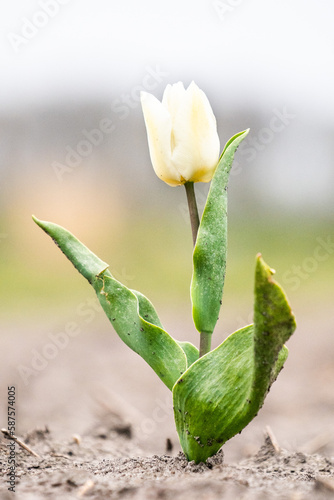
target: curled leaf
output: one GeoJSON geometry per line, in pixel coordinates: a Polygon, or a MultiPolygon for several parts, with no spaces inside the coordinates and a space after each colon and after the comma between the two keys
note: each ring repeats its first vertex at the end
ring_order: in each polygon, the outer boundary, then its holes
{"type": "Polygon", "coordinates": [[[129,289],[114,278],[108,270],[108,265],[100,259],[68,231],[60,226],[49,222],[40,221],[34,217],[35,222],[47,233],[76,268],[92,285],[103,308],[112,325],[121,339],[133,350],[141,356],[153,369],[170,390],[177,380],[196,357],[195,347],[187,343],[177,343],[163,328],[152,304],[145,296],[138,292],[129,289]]]}

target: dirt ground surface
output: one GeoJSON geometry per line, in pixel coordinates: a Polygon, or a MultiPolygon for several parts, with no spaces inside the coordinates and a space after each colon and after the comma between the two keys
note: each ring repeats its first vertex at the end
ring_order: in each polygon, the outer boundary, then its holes
{"type": "MultiPolygon", "coordinates": [[[[24,442],[38,457],[21,449],[17,451],[17,477],[16,496],[23,500],[51,498],[56,499],[88,498],[95,499],[181,499],[272,499],[318,499],[329,498],[334,495],[334,461],[319,455],[310,455],[299,452],[292,453],[274,446],[268,436],[263,445],[255,455],[234,465],[224,463],[224,456],[222,451],[203,464],[188,463],[181,451],[176,456],[162,455],[145,456],[132,436],[131,427],[123,422],[115,415],[110,414],[104,418],[105,423],[81,436],[74,436],[70,441],[60,441],[55,439],[47,428],[33,431],[24,436],[24,442]]],[[[3,484],[0,490],[2,499],[11,499],[13,494],[3,484]]],[[[1,467],[6,468],[5,458],[7,454],[5,449],[6,443],[1,443],[2,460],[1,467]]]]}
{"type": "Polygon", "coordinates": [[[6,328],[0,353],[1,428],[7,428],[7,387],[14,385],[16,412],[15,433],[38,457],[16,445],[16,493],[8,492],[8,440],[1,433],[0,440],[0,498],[6,500],[16,498],[24,500],[88,498],[95,499],[216,499],[276,499],[306,500],[334,498],[334,355],[334,337],[320,310],[299,322],[296,334],[289,342],[290,354],[286,366],[273,386],[258,416],[242,433],[228,442],[220,453],[205,464],[187,463],[180,450],[173,419],[171,394],[143,361],[120,342],[107,323],[100,325],[97,318],[98,330],[92,335],[92,325],[82,326],[79,334],[68,338],[68,342],[53,352],[49,345],[55,342],[55,332],[64,331],[56,324],[49,328],[52,333],[45,333],[45,327],[32,331],[6,328]],[[269,427],[273,437],[267,436],[269,427]]]}

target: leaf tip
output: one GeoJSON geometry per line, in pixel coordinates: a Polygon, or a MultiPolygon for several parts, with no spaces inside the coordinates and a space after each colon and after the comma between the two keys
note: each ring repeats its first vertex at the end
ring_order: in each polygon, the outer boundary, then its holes
{"type": "Polygon", "coordinates": [[[275,274],[276,271],[268,266],[263,259],[261,253],[256,254],[256,272],[260,275],[261,275],[265,278],[270,279],[273,274],[275,274]]]}
{"type": "Polygon", "coordinates": [[[33,215],[32,214],[32,218],[35,223],[40,227],[43,229],[44,229],[44,227],[43,222],[33,215]]]}
{"type": "MultiPolygon", "coordinates": [[[[271,289],[274,294],[275,302],[280,305],[281,308],[284,312],[291,327],[292,333],[296,327],[296,323],[295,318],[288,300],[284,291],[282,288],[272,277],[275,272],[275,270],[269,267],[264,261],[261,254],[257,254],[257,258],[255,276],[255,295],[262,298],[265,290],[269,291],[271,289]]],[[[281,310],[281,314],[283,314],[281,310]]]]}

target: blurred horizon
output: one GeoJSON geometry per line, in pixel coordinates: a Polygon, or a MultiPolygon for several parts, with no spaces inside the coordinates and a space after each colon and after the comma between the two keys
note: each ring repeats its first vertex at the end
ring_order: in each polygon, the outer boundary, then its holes
{"type": "MultiPolygon", "coordinates": [[[[3,75],[0,91],[0,260],[2,311],[3,319],[19,321],[18,309],[31,315],[32,323],[42,308],[66,311],[87,292],[68,264],[31,220],[31,215],[65,226],[111,265],[112,270],[161,304],[175,304],[175,310],[189,307],[189,283],[191,275],[191,239],[184,190],[167,186],[155,176],[150,162],[145,128],[139,101],[139,90],[149,91],[161,99],[166,84],[181,81],[187,86],[193,79],[207,95],[217,119],[221,148],[232,135],[249,127],[251,132],[237,153],[229,184],[229,258],[226,296],[251,302],[254,257],[259,250],[289,283],[301,282],[295,300],[304,300],[308,293],[322,288],[325,299],[332,290],[333,264],[329,247],[325,261],[313,261],[318,238],[326,239],[333,234],[334,196],[334,120],[333,75],[334,34],[332,28],[334,4],[298,0],[293,3],[260,0],[253,2],[171,0],[168,8],[149,0],[138,3],[132,0],[121,6],[118,2],[78,0],[21,0],[1,7],[0,25],[3,35],[0,52],[3,75]],[[301,279],[293,266],[299,266],[307,277],[301,279]]],[[[202,211],[209,185],[198,184],[196,188],[199,206],[202,211]]]]}

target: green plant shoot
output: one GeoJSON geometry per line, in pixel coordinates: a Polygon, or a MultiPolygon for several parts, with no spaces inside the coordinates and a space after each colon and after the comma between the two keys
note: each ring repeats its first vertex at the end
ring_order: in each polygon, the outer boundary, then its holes
{"type": "Polygon", "coordinates": [[[273,272],[265,263],[260,254],[256,258],[253,323],[233,333],[211,352],[211,337],[216,325],[221,305],[226,268],[227,236],[227,184],[236,150],[249,131],[241,132],[230,138],[219,158],[219,139],[217,134],[215,117],[205,94],[193,83],[185,90],[182,83],[166,87],[162,103],[146,92],[141,96],[152,164],[157,175],[170,186],[186,185],[194,243],[191,289],[192,308],[194,324],[200,335],[200,350],[191,343],[177,341],[164,329],[151,302],[139,292],[128,288],[113,277],[106,264],[67,230],[56,224],[32,218],[53,240],[78,271],[85,277],[93,288],[103,309],[121,340],[144,359],[173,394],[174,414],[176,426],[182,448],[187,458],[198,463],[217,453],[224,443],[242,430],[258,413],[272,384],[276,379],[288,356],[285,344],[295,329],[295,320],[283,290],[273,279],[273,272]],[[198,216],[193,183],[212,181],[202,217],[198,216]]]}

